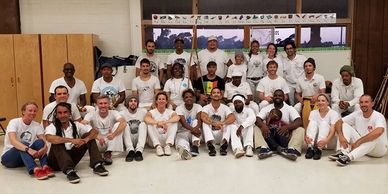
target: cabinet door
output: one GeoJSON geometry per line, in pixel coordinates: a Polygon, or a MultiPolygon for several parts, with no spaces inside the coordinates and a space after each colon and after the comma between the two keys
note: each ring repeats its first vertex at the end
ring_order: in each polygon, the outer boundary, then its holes
{"type": "Polygon", "coordinates": [[[94,81],[94,62],[93,47],[93,43],[95,36],[91,34],[68,34],[67,37],[68,62],[74,64],[76,71],[74,76],[80,79],[85,83],[88,93],[86,97],[89,104],[91,99],[89,97],[91,93],[91,88],[94,81]]]}
{"type": "Polygon", "coordinates": [[[49,100],[48,100],[50,95],[48,90],[52,82],[56,79],[64,76],[62,70],[63,70],[63,66],[67,61],[67,46],[66,35],[56,34],[58,35],[41,34],[41,43],[42,65],[43,89],[44,104],[48,104],[49,100]]]}
{"type": "Polygon", "coordinates": [[[22,105],[28,101],[33,101],[37,103],[39,107],[38,112],[36,119],[37,123],[41,121],[42,111],[44,107],[42,100],[42,87],[40,57],[39,35],[14,35],[14,49],[15,61],[14,59],[16,73],[17,91],[17,95],[18,107],[19,115],[21,115],[20,109],[22,105]]]}
{"type": "Polygon", "coordinates": [[[7,121],[2,123],[4,127],[8,125],[9,120],[18,117],[17,110],[17,99],[16,86],[15,75],[14,60],[13,43],[13,39],[12,35],[0,35],[0,73],[1,71],[0,80],[0,117],[6,117],[7,121]]]}

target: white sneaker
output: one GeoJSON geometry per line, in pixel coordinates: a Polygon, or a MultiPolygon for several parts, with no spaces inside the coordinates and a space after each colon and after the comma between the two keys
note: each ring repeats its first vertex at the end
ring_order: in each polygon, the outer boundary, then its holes
{"type": "Polygon", "coordinates": [[[253,155],[253,151],[251,146],[247,146],[245,155],[248,157],[252,157],[253,155]]]}
{"type": "Polygon", "coordinates": [[[234,153],[236,154],[234,154],[236,158],[240,158],[240,157],[244,156],[245,153],[243,149],[235,149],[234,153]]]}
{"type": "Polygon", "coordinates": [[[156,152],[157,156],[163,156],[164,154],[163,148],[159,145],[156,147],[156,152]]]}
{"type": "Polygon", "coordinates": [[[186,160],[190,160],[192,157],[191,153],[187,150],[182,147],[183,146],[178,145],[177,148],[179,154],[181,158],[181,159],[186,160]]]}
{"type": "Polygon", "coordinates": [[[171,149],[169,145],[166,145],[164,148],[164,155],[169,156],[172,154],[171,151],[171,149]]]}

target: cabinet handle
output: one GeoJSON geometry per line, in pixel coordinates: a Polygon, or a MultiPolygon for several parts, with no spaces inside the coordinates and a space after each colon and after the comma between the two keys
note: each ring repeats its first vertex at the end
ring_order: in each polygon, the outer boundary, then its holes
{"type": "Polygon", "coordinates": [[[15,83],[14,82],[14,78],[12,76],[11,78],[11,84],[15,83]]]}
{"type": "Polygon", "coordinates": [[[17,77],[17,82],[20,83],[20,77],[17,77]]]}

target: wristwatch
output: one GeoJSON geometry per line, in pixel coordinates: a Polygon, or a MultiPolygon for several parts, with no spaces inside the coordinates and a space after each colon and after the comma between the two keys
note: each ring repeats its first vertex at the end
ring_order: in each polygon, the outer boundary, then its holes
{"type": "Polygon", "coordinates": [[[28,152],[29,148],[30,147],[26,147],[25,150],[25,152],[28,152]]]}

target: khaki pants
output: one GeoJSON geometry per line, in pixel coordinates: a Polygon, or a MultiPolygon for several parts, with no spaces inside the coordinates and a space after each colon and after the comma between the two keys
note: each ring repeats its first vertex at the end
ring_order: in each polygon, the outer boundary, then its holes
{"type": "MultiPolygon", "coordinates": [[[[298,129],[293,130],[291,134],[291,138],[288,144],[288,147],[290,147],[294,148],[301,153],[302,151],[302,146],[303,144],[305,131],[304,128],[300,127],[296,128],[298,129]]],[[[255,146],[255,148],[264,147],[268,147],[268,145],[265,140],[260,129],[256,125],[254,128],[255,146]]]]}

